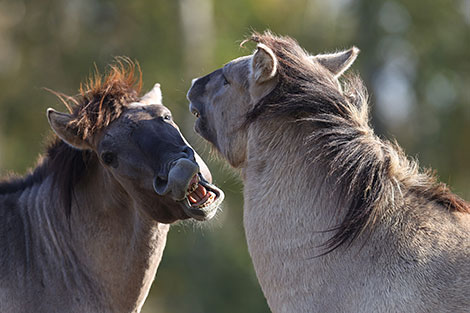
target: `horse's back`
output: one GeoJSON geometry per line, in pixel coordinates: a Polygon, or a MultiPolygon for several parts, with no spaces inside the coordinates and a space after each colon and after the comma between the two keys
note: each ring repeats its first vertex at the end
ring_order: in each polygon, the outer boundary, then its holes
{"type": "MultiPolygon", "coordinates": [[[[439,204],[427,202],[412,206],[407,212],[395,214],[399,218],[393,223],[388,223],[387,228],[393,234],[382,243],[384,254],[384,268],[378,270],[396,291],[397,299],[402,299],[403,303],[402,311],[412,312],[470,312],[470,257],[470,214],[451,211],[439,204]]],[[[381,242],[374,242],[375,247],[379,246],[381,242]]]]}

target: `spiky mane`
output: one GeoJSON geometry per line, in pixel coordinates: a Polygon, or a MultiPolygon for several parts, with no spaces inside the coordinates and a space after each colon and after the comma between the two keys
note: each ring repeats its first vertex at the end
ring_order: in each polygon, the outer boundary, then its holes
{"type": "MultiPolygon", "coordinates": [[[[139,65],[127,58],[116,58],[115,63],[109,66],[107,73],[102,75],[96,70],[87,81],[80,86],[80,94],[75,97],[66,96],[59,93],[55,93],[67,107],[72,115],[73,119],[70,126],[75,127],[84,140],[88,139],[120,116],[127,104],[138,100],[142,84],[142,75],[139,65]]],[[[87,174],[88,170],[96,161],[96,157],[92,151],[82,151],[71,147],[58,138],[55,138],[48,147],[45,155],[37,167],[29,174],[24,177],[8,178],[0,183],[0,194],[11,194],[22,190],[45,179],[48,175],[52,174],[54,178],[54,184],[58,189],[58,193],[53,195],[60,197],[69,216],[75,184],[87,174]]]]}
{"type": "Polygon", "coordinates": [[[142,74],[139,65],[126,58],[117,58],[115,64],[109,65],[109,72],[103,76],[99,74],[98,70],[84,83],[80,87],[80,96],[72,102],[72,113],[74,118],[70,125],[77,128],[83,139],[87,139],[101,129],[107,126],[121,115],[124,107],[129,103],[138,100],[142,85],[142,74]]]}
{"type": "Polygon", "coordinates": [[[324,163],[330,176],[336,179],[338,189],[346,195],[349,204],[343,221],[332,230],[336,232],[326,244],[330,251],[346,243],[350,243],[362,233],[370,231],[390,207],[401,205],[408,192],[426,200],[443,206],[451,211],[470,212],[470,205],[449,190],[445,184],[438,182],[435,176],[429,171],[420,171],[416,161],[408,159],[398,145],[377,137],[369,125],[369,109],[367,92],[362,82],[357,75],[346,76],[340,89],[327,69],[311,61],[308,54],[292,38],[276,36],[269,32],[262,34],[254,33],[249,40],[264,44],[273,51],[279,62],[279,82],[273,91],[258,102],[246,117],[246,125],[261,119],[278,119],[308,123],[314,126],[314,132],[305,135],[309,144],[318,148],[312,157],[315,161],[324,163]]]}

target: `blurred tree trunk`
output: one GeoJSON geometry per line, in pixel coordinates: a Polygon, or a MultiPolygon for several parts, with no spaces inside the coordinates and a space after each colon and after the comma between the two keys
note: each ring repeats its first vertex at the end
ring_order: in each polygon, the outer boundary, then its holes
{"type": "Polygon", "coordinates": [[[184,59],[186,71],[185,76],[188,78],[192,78],[208,71],[214,57],[215,37],[215,28],[213,14],[213,4],[212,0],[180,0],[179,2],[184,44],[184,59]]]}
{"type": "MultiPolygon", "coordinates": [[[[188,81],[187,88],[189,89],[192,78],[198,77],[209,72],[213,63],[215,43],[216,39],[215,26],[213,15],[213,0],[179,0],[180,21],[182,25],[182,29],[184,68],[184,78],[188,81]]],[[[184,121],[181,126],[189,141],[193,143],[196,136],[192,130],[193,126],[193,117],[187,114],[184,121]]]]}

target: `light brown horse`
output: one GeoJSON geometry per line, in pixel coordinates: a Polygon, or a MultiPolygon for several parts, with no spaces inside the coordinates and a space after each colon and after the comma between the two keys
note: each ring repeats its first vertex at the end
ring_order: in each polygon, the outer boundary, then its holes
{"type": "Polygon", "coordinates": [[[198,220],[207,220],[213,216],[223,198],[222,191],[207,181],[212,179],[208,168],[183,138],[168,109],[162,105],[159,85],[143,97],[139,96],[142,75],[136,77],[136,65],[124,59],[111,66],[108,76],[91,79],[81,90],[81,96],[68,99],[73,102],[70,115],[49,109],[46,116],[57,137],[48,148],[46,154],[32,173],[24,177],[6,180],[0,183],[0,312],[16,313],[33,312],[114,312],[140,312],[154,278],[164,249],[169,223],[192,217],[198,220]]]}
{"type": "Polygon", "coordinates": [[[470,206],[429,174],[418,170],[416,162],[408,160],[398,146],[377,137],[369,126],[368,99],[361,81],[354,74],[340,83],[339,79],[357,57],[358,49],[354,48],[337,53],[312,56],[306,52],[291,38],[275,36],[268,32],[250,37],[258,44],[254,54],[236,59],[216,71],[194,81],[188,93],[190,109],[197,118],[195,130],[214,145],[232,166],[241,169],[244,183],[244,223],[249,251],[261,286],[272,312],[306,313],[311,312],[470,312],[470,206]]]}

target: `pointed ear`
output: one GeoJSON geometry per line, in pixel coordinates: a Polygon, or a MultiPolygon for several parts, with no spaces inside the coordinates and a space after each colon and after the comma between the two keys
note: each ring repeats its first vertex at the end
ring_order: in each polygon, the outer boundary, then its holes
{"type": "Polygon", "coordinates": [[[62,140],[68,144],[73,147],[81,150],[90,149],[90,147],[86,141],[82,139],[77,130],[68,125],[72,119],[72,116],[68,114],[58,112],[51,108],[47,109],[47,110],[47,115],[48,121],[52,129],[62,140]]]}
{"type": "Polygon", "coordinates": [[[160,85],[159,83],[156,83],[153,88],[140,99],[139,103],[141,103],[145,105],[154,104],[158,104],[162,105],[162,94],[161,90],[160,85]]]}
{"type": "Polygon", "coordinates": [[[253,78],[256,83],[260,84],[269,80],[275,77],[277,73],[278,67],[278,62],[276,57],[274,53],[270,48],[265,45],[261,43],[257,45],[257,49],[254,54],[252,58],[251,65],[251,73],[253,78]]]}
{"type": "Polygon", "coordinates": [[[336,53],[332,54],[322,54],[311,57],[312,60],[316,60],[318,62],[326,68],[337,78],[340,76],[350,67],[357,57],[360,51],[357,47],[352,47],[351,49],[336,53]]]}

